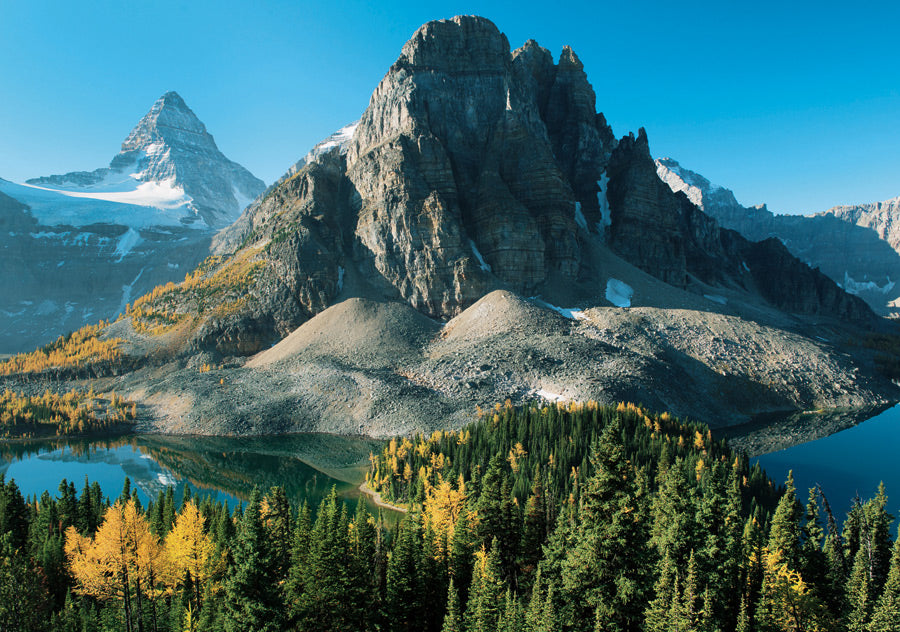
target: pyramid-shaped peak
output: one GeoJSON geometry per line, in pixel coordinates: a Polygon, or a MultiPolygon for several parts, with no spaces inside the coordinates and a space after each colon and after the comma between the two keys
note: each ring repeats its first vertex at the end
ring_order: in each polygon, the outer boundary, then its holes
{"type": "Polygon", "coordinates": [[[177,92],[169,91],[162,95],[138,123],[122,144],[122,152],[144,149],[149,145],[159,143],[170,145],[190,145],[218,151],[212,136],[208,134],[205,126],[177,92]]]}

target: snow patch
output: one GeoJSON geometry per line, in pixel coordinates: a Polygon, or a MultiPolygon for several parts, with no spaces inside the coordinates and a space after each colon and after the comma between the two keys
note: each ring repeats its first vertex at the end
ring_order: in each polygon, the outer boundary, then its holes
{"type": "Polygon", "coordinates": [[[479,263],[481,270],[488,272],[492,271],[491,267],[484,259],[482,255],[475,244],[474,240],[470,239],[469,242],[473,252],[475,256],[479,263]]]}
{"type": "Polygon", "coordinates": [[[234,185],[232,185],[232,191],[235,198],[237,202],[238,208],[238,215],[248,206],[255,201],[255,198],[251,198],[246,196],[234,185]]]}
{"type": "Polygon", "coordinates": [[[130,303],[132,293],[132,289],[135,283],[139,280],[143,273],[145,268],[142,268],[136,277],[130,284],[122,286],[122,299],[118,309],[117,314],[126,312],[124,311],[128,303],[130,303]]]}
{"type": "Polygon", "coordinates": [[[720,295],[714,295],[704,294],[703,296],[707,299],[717,304],[726,305],[728,302],[727,298],[720,295]]]}
{"type": "Polygon", "coordinates": [[[750,272],[750,268],[749,267],[745,261],[742,261],[742,265],[743,269],[747,272],[750,272]]]}
{"type": "Polygon", "coordinates": [[[580,308],[565,308],[556,306],[536,298],[535,302],[542,306],[554,311],[566,318],[572,320],[587,320],[588,318],[580,308]]]}
{"type": "Polygon", "coordinates": [[[624,308],[630,307],[634,291],[632,287],[620,280],[613,278],[609,278],[606,286],[605,299],[617,307],[624,308]]]}
{"type": "MultiPolygon", "coordinates": [[[[183,193],[182,188],[173,186],[172,181],[139,183],[131,179],[132,186],[130,190],[101,192],[84,189],[77,191],[69,191],[0,180],[0,191],[29,206],[34,217],[44,226],[63,225],[81,227],[93,224],[116,224],[140,228],[154,226],[184,227],[186,222],[195,220],[195,213],[190,204],[193,199],[183,193]]],[[[32,234],[39,238],[61,238],[63,233],[42,232],[32,234]]]]}
{"type": "Polygon", "coordinates": [[[549,402],[555,402],[568,401],[571,399],[562,394],[549,391],[542,388],[535,391],[534,390],[534,394],[549,402]]]}
{"type": "Polygon", "coordinates": [[[142,240],[138,231],[131,227],[129,227],[127,231],[120,237],[116,247],[115,254],[119,256],[116,262],[121,262],[124,257],[142,240]]]}
{"type": "Polygon", "coordinates": [[[847,271],[845,271],[844,282],[840,284],[843,289],[849,293],[856,295],[862,292],[867,291],[879,292],[885,294],[889,293],[895,286],[895,282],[891,281],[889,276],[884,286],[880,286],[876,283],[872,281],[857,281],[852,278],[847,271]]]}
{"type": "Polygon", "coordinates": [[[574,218],[577,225],[581,227],[585,230],[588,230],[588,227],[586,219],[582,211],[582,207],[581,203],[576,201],[575,204],[575,213],[574,218]]]}
{"type": "Polygon", "coordinates": [[[606,228],[611,225],[611,217],[608,199],[607,195],[609,178],[605,171],[601,176],[601,179],[597,181],[598,190],[597,195],[597,199],[600,212],[601,221],[597,225],[598,231],[602,234],[606,228]]]}

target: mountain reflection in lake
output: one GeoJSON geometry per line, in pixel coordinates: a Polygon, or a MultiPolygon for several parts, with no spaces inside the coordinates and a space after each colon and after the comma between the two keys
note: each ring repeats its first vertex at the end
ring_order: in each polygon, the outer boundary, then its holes
{"type": "Polygon", "coordinates": [[[247,499],[256,485],[264,492],[276,484],[284,487],[289,498],[297,504],[305,499],[314,509],[334,485],[340,495],[355,504],[371,452],[380,450],[380,442],[368,438],[313,434],[287,436],[240,438],[212,437],[177,437],[161,435],[128,435],[115,438],[60,439],[0,444],[0,474],[15,480],[24,495],[39,495],[46,489],[54,496],[63,477],[74,483],[80,493],[86,475],[91,482],[98,481],[106,495],[115,498],[120,493],[127,475],[143,503],[154,500],[165,487],[174,486],[177,500],[188,487],[193,494],[227,502],[232,506],[247,499]]]}
{"type": "Polygon", "coordinates": [[[896,515],[900,502],[900,468],[896,449],[900,443],[900,405],[858,411],[832,411],[814,414],[796,414],[765,424],[759,423],[725,429],[718,436],[728,436],[733,447],[746,450],[779,485],[784,482],[789,471],[793,471],[798,498],[805,504],[809,487],[821,485],[838,519],[842,521],[857,492],[863,501],[876,495],[879,482],[884,482],[889,499],[888,511],[896,515]]]}

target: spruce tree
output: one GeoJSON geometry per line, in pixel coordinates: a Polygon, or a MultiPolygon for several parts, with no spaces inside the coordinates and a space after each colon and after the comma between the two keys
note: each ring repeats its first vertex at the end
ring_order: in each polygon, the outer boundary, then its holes
{"type": "Polygon", "coordinates": [[[860,546],[857,550],[852,571],[847,586],[847,593],[846,600],[848,607],[845,625],[847,632],[866,632],[872,607],[872,590],[869,572],[869,560],[864,547],[860,546]]]}
{"type": "Polygon", "coordinates": [[[642,501],[638,494],[637,472],[626,457],[622,436],[621,419],[617,417],[604,428],[592,457],[593,474],[583,488],[573,546],[567,553],[562,565],[564,598],[572,607],[573,629],[592,630],[597,612],[606,622],[610,632],[624,632],[637,629],[646,604],[645,595],[649,590],[647,532],[642,501]]]}
{"type": "Polygon", "coordinates": [[[876,603],[867,632],[895,632],[900,629],[900,535],[894,543],[887,580],[883,590],[876,603]]]}
{"type": "Polygon", "coordinates": [[[248,630],[263,632],[275,632],[282,629],[282,616],[284,608],[277,586],[279,579],[277,572],[277,562],[260,515],[260,494],[258,489],[254,489],[241,523],[233,549],[233,564],[229,570],[225,585],[225,596],[224,629],[228,632],[242,632],[248,630]]]}
{"type": "Polygon", "coordinates": [[[398,632],[410,632],[425,629],[425,611],[421,581],[422,530],[417,517],[408,513],[402,521],[388,562],[387,573],[386,600],[385,607],[389,629],[398,632]]]}
{"type": "Polygon", "coordinates": [[[448,589],[446,611],[442,625],[441,632],[463,632],[463,624],[458,592],[455,587],[453,579],[451,577],[448,589]]]}

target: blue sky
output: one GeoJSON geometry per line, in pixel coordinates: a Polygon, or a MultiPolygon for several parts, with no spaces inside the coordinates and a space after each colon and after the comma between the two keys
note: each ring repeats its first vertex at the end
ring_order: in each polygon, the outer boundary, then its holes
{"type": "Polygon", "coordinates": [[[517,2],[239,2],[56,2],[0,0],[0,177],[12,180],[105,166],[135,123],[164,91],[177,90],[210,130],[224,153],[271,183],[321,138],[361,115],[370,95],[415,29],[426,21],[462,13],[481,14],[493,20],[516,48],[532,37],[557,56],[563,45],[571,45],[583,62],[597,96],[597,108],[605,114],[617,137],[645,126],[654,156],[670,156],[733,191],[743,204],[766,202],[777,212],[817,211],[842,203],[879,201],[900,195],[900,62],[894,30],[900,22],[900,3],[756,2],[517,2]]]}

